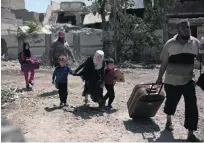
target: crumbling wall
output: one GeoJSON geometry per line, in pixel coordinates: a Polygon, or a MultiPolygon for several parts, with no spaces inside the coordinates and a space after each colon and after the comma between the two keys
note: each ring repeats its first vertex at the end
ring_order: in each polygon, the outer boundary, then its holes
{"type": "Polygon", "coordinates": [[[27,11],[29,10],[24,9],[21,9],[17,10],[12,10],[12,11],[15,15],[17,19],[22,19],[24,21],[31,21],[29,20],[36,21],[40,21],[40,13],[32,12],[27,11]]]}
{"type": "Polygon", "coordinates": [[[25,9],[25,0],[1,0],[1,7],[5,8],[14,9],[25,9]]]}
{"type": "Polygon", "coordinates": [[[57,13],[53,12],[60,9],[60,4],[59,4],[55,2],[51,1],[51,4],[49,4],[47,10],[46,9],[46,14],[43,21],[43,25],[50,24],[55,24],[57,19],[57,13]]]}
{"type": "Polygon", "coordinates": [[[17,29],[17,27],[23,25],[23,21],[18,19],[16,19],[15,14],[13,14],[9,8],[6,8],[2,7],[1,10],[1,35],[7,35],[12,33],[16,33],[17,29]]]}
{"type": "Polygon", "coordinates": [[[82,11],[82,7],[86,5],[85,4],[84,2],[61,2],[60,5],[60,10],[66,11],[70,11],[75,12],[73,11],[77,12],[81,12],[82,11]]]}
{"type": "Polygon", "coordinates": [[[177,3],[175,9],[174,8],[173,13],[191,13],[200,12],[204,12],[204,0],[199,0],[201,1],[186,1],[182,3],[180,2],[177,3]]]}

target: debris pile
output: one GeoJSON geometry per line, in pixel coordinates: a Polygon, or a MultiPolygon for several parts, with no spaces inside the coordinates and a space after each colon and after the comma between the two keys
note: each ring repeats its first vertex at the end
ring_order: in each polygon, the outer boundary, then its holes
{"type": "Polygon", "coordinates": [[[22,95],[24,94],[23,89],[20,89],[16,87],[2,86],[1,89],[1,100],[2,108],[4,107],[7,102],[12,102],[19,98],[21,94],[22,95]]]}

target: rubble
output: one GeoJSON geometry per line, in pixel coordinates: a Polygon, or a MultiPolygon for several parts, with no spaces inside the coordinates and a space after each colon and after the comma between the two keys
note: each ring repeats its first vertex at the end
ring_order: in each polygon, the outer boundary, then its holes
{"type": "Polygon", "coordinates": [[[20,96],[24,94],[23,90],[16,87],[2,86],[1,89],[1,100],[2,108],[4,107],[7,102],[12,102],[19,98],[20,96]]]}

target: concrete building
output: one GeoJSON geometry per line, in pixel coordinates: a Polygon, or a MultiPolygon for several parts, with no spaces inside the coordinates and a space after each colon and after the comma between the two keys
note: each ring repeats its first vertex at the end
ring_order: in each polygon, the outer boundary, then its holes
{"type": "Polygon", "coordinates": [[[51,1],[51,2],[48,6],[46,12],[43,22],[43,25],[51,25],[56,23],[57,17],[58,16],[56,12],[54,12],[60,9],[60,4],[57,3],[53,1],[51,1]]]}
{"type": "Polygon", "coordinates": [[[2,7],[15,10],[21,9],[25,9],[25,0],[1,0],[1,7],[2,7]]]}
{"type": "Polygon", "coordinates": [[[86,6],[84,2],[61,2],[60,5],[60,11],[58,11],[58,15],[57,22],[60,23],[71,23],[73,25],[82,26],[85,15],[89,13],[89,12],[86,8],[86,6]]]}
{"type": "Polygon", "coordinates": [[[46,13],[45,18],[43,22],[43,25],[50,24],[48,25],[53,25],[57,23],[63,24],[64,23],[69,23],[73,25],[80,26],[84,25],[83,24],[83,20],[85,15],[89,12],[84,2],[62,2],[59,4],[53,1],[51,1],[51,3],[48,7],[46,13]]]}
{"type": "Polygon", "coordinates": [[[43,22],[44,18],[44,14],[43,13],[31,12],[30,12],[26,9],[20,9],[16,10],[11,10],[13,14],[14,13],[16,17],[16,19],[20,19],[24,21],[34,21],[43,22]]]}
{"type": "Polygon", "coordinates": [[[23,25],[27,23],[25,22],[31,20],[40,22],[43,21],[44,17],[44,14],[42,14],[34,12],[29,12],[29,11],[25,9],[25,0],[2,0],[1,3],[1,39],[2,43],[1,47],[2,55],[3,55],[7,56],[9,50],[12,49],[18,49],[17,38],[17,29],[19,26],[23,26],[23,25]],[[14,44],[9,44],[11,43],[16,43],[14,44]]]}
{"type": "Polygon", "coordinates": [[[204,25],[203,27],[204,21],[204,0],[181,0],[179,1],[178,1],[173,10],[173,11],[167,14],[167,26],[164,30],[164,42],[166,41],[174,35],[175,35],[177,31],[176,28],[176,24],[178,20],[183,19],[189,19],[191,26],[191,32],[193,36],[198,38],[198,40],[201,36],[202,34],[204,37],[204,25]]]}

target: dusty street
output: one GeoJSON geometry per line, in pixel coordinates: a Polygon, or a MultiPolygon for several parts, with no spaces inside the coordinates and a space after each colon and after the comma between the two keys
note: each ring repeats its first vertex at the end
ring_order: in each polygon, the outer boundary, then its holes
{"type": "MultiPolygon", "coordinates": [[[[94,108],[88,109],[83,106],[83,99],[81,95],[83,88],[83,81],[78,77],[69,76],[68,104],[73,107],[67,112],[61,109],[51,110],[47,110],[47,108],[51,108],[54,104],[59,104],[59,100],[56,89],[51,83],[52,69],[41,69],[36,71],[35,81],[35,85],[32,91],[27,92],[22,89],[25,85],[23,76],[20,71],[20,69],[16,62],[2,62],[1,76],[2,78],[1,82],[2,90],[10,87],[15,88],[18,96],[14,102],[8,103],[2,109],[2,115],[8,119],[13,124],[21,129],[27,141],[57,141],[61,142],[66,141],[96,141],[100,142],[105,141],[118,142],[129,141],[133,142],[140,141],[161,141],[165,142],[172,141],[181,141],[187,137],[187,130],[183,127],[184,121],[184,103],[182,98],[178,106],[177,111],[173,119],[175,125],[175,129],[172,133],[164,130],[165,126],[165,115],[163,112],[164,103],[155,117],[150,120],[140,120],[132,121],[129,117],[127,109],[127,101],[135,85],[136,85],[142,82],[153,82],[157,79],[158,69],[151,70],[149,69],[128,69],[124,70],[126,82],[124,83],[117,83],[115,88],[116,94],[116,98],[113,105],[114,109],[110,111],[106,110],[105,112],[98,111],[94,108]]],[[[198,130],[196,133],[199,137],[204,139],[204,93],[197,87],[197,98],[200,118],[198,130]]],[[[91,103],[92,108],[98,105],[91,103]]],[[[196,71],[197,77],[199,72],[196,71]]]]}

